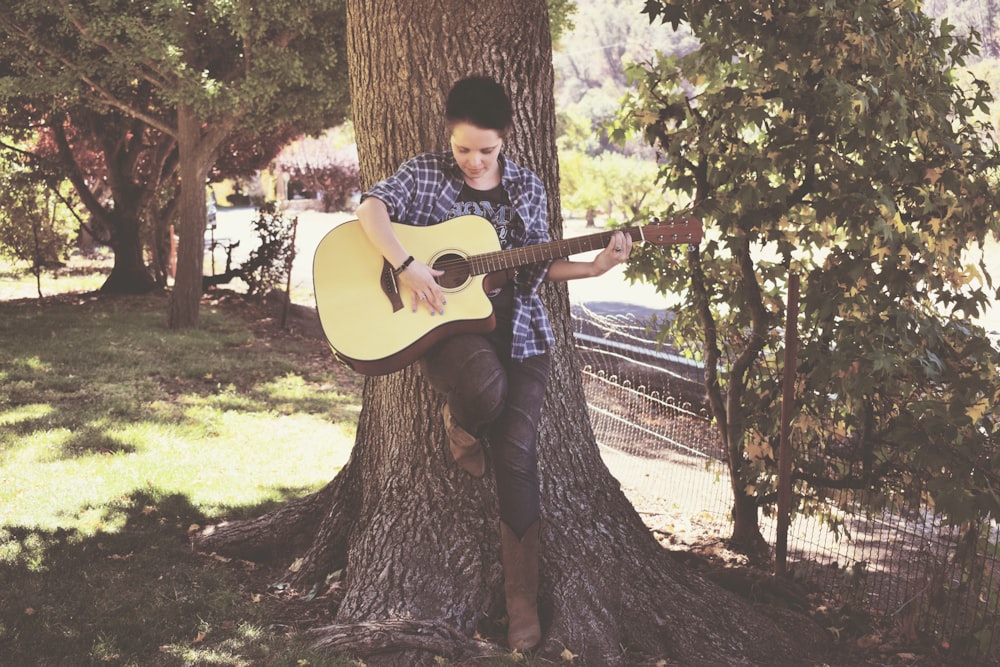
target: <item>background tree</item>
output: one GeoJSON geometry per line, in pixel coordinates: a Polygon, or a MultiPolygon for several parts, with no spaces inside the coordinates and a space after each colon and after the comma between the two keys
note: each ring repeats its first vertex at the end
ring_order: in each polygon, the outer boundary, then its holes
{"type": "Polygon", "coordinates": [[[359,177],[358,156],[352,133],[341,128],[329,130],[316,137],[298,137],[283,148],[274,161],[275,166],[305,190],[321,198],[324,211],[341,210],[351,196],[357,194],[359,187],[359,177]]]}
{"type": "MultiPolygon", "coordinates": [[[[0,119],[9,132],[22,138],[21,154],[32,156],[27,165],[40,180],[48,182],[68,181],[74,187],[86,213],[81,224],[86,238],[108,246],[114,253],[114,265],[101,291],[143,294],[154,286],[144,260],[144,241],[148,236],[148,226],[144,230],[143,220],[148,221],[148,205],[155,197],[164,173],[176,168],[175,144],[166,137],[145,125],[115,111],[96,112],[84,105],[75,105],[42,92],[37,95],[6,97],[0,109],[0,119]]],[[[7,143],[6,151],[15,149],[7,143]]]]}
{"type": "MultiPolygon", "coordinates": [[[[441,401],[414,366],[392,375],[367,379],[354,452],[344,469],[322,490],[257,519],[218,525],[195,538],[198,548],[221,553],[283,557],[295,563],[289,579],[302,591],[323,586],[329,573],[344,569],[345,590],[332,626],[315,631],[321,645],[363,655],[366,664],[433,665],[433,654],[459,659],[498,650],[494,644],[469,639],[476,632],[496,638],[503,607],[497,508],[492,474],[478,481],[461,472],[450,458],[440,415],[441,401]]],[[[568,650],[584,665],[632,665],[638,656],[664,656],[689,665],[775,662],[807,649],[811,626],[790,621],[780,628],[759,611],[682,567],[655,541],[603,463],[586,415],[586,406],[571,339],[566,286],[548,285],[543,295],[558,334],[550,390],[545,403],[539,443],[542,492],[542,579],[543,653],[557,659],[568,650]]],[[[353,110],[364,184],[384,176],[417,151],[449,147],[442,119],[444,98],[453,81],[476,72],[494,75],[512,94],[516,121],[505,150],[517,161],[537,171],[550,191],[549,222],[556,237],[561,234],[548,21],[543,1],[512,3],[501,0],[447,6],[432,1],[348,2],[353,110]]]]}
{"type": "Polygon", "coordinates": [[[964,34],[968,34],[971,29],[979,35],[984,54],[988,58],[994,59],[1000,56],[1000,4],[995,0],[926,0],[922,7],[929,15],[937,17],[946,17],[964,34]]]}
{"type": "Polygon", "coordinates": [[[87,107],[78,107],[71,113],[52,115],[40,148],[57,159],[55,165],[72,185],[91,217],[85,230],[91,238],[110,247],[114,254],[114,265],[101,290],[113,293],[146,293],[157,282],[147,269],[144,251],[159,225],[156,204],[161,188],[170,182],[177,167],[176,143],[168,136],[135,119],[115,111],[97,113],[87,107]]]}
{"type": "Polygon", "coordinates": [[[577,151],[561,150],[559,154],[561,175],[560,192],[566,208],[578,214],[601,211],[607,215],[616,217],[619,222],[636,219],[649,204],[648,200],[658,195],[657,175],[658,167],[654,161],[607,151],[593,158],[577,151]]]}
{"type": "Polygon", "coordinates": [[[71,231],[76,220],[74,211],[70,209],[72,202],[65,192],[58,191],[62,184],[57,181],[50,184],[38,178],[37,174],[24,164],[29,159],[26,155],[8,152],[7,157],[0,159],[0,255],[27,262],[31,272],[35,277],[38,296],[42,297],[41,277],[44,271],[61,266],[76,236],[71,231]]]}
{"type": "Polygon", "coordinates": [[[605,151],[622,152],[622,147],[611,141],[605,128],[615,118],[623,96],[630,85],[624,66],[629,62],[644,62],[653,58],[657,52],[668,54],[686,53],[696,48],[696,42],[687,29],[675,31],[649,20],[638,12],[636,3],[631,0],[577,0],[571,30],[561,33],[553,58],[556,82],[555,92],[561,135],[564,128],[585,124],[591,145],[585,149],[592,155],[605,151]]]}
{"type": "Polygon", "coordinates": [[[168,321],[173,328],[197,324],[202,282],[206,209],[204,185],[221,145],[237,130],[267,131],[272,125],[296,124],[301,132],[317,131],[338,121],[347,106],[343,61],[343,5],[323,0],[248,5],[217,0],[176,2],[161,0],[140,4],[119,0],[108,2],[73,0],[54,5],[8,1],[0,5],[0,29],[3,33],[2,59],[17,76],[5,79],[0,94],[63,95],[86,101],[98,109],[115,109],[154,128],[176,142],[178,155],[180,235],[177,276],[171,297],[168,321]],[[136,86],[151,88],[151,100],[134,95],[136,86]]]}
{"type": "Polygon", "coordinates": [[[966,251],[981,251],[989,233],[997,230],[996,155],[992,128],[976,120],[993,99],[981,80],[961,88],[953,74],[974,46],[920,12],[920,2],[766,2],[735,4],[699,1],[646,3],[649,16],[689,25],[702,45],[698,51],[635,69],[639,90],[624,114],[663,152],[663,183],[708,224],[707,243],[684,256],[644,253],[631,270],[679,296],[671,336],[682,341],[700,340],[712,413],[728,452],[735,496],[733,541],[751,550],[763,547],[757,512],[771,497],[781,393],[776,361],[782,357],[782,318],[790,271],[803,276],[794,441],[799,449],[797,492],[806,499],[821,479],[827,487],[878,490],[880,499],[920,481],[937,507],[957,522],[996,511],[997,354],[973,319],[995,293],[985,265],[966,251]]]}

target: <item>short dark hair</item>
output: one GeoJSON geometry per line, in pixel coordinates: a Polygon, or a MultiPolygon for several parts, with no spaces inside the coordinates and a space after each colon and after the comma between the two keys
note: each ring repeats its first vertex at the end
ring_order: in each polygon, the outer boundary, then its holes
{"type": "Polygon", "coordinates": [[[446,99],[445,117],[449,127],[461,122],[467,122],[480,128],[496,130],[503,136],[511,129],[513,112],[510,100],[502,86],[488,76],[471,76],[460,80],[454,84],[446,99]]]}

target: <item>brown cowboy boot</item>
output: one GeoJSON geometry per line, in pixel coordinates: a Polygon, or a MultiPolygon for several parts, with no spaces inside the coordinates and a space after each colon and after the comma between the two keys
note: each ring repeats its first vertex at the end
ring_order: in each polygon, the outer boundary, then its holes
{"type": "Polygon", "coordinates": [[[481,442],[457,423],[452,417],[449,406],[445,403],[442,413],[445,429],[448,437],[450,450],[457,464],[470,475],[477,478],[483,477],[485,470],[485,456],[481,442]]]}
{"type": "Polygon", "coordinates": [[[538,559],[539,522],[535,521],[520,539],[511,528],[501,521],[500,526],[503,570],[504,574],[506,603],[509,622],[508,629],[508,648],[519,650],[530,650],[541,642],[541,632],[537,604],[539,574],[538,559]]]}

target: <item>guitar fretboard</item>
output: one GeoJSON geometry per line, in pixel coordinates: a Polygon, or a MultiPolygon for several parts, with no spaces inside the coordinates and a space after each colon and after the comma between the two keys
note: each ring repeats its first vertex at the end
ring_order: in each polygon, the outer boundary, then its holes
{"type": "Polygon", "coordinates": [[[472,256],[464,260],[471,275],[481,275],[568,256],[579,253],[601,249],[607,246],[615,231],[621,231],[629,235],[634,243],[641,240],[658,245],[695,244],[702,239],[702,228],[700,222],[693,218],[688,217],[657,222],[641,227],[629,227],[583,236],[472,256]]]}

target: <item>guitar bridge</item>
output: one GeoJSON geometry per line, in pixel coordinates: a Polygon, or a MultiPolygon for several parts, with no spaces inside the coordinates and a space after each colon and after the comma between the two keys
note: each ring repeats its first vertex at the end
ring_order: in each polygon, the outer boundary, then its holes
{"type": "Polygon", "coordinates": [[[387,297],[392,307],[394,312],[401,310],[403,306],[395,276],[393,272],[393,268],[389,261],[384,259],[380,282],[382,291],[387,297]]]}

